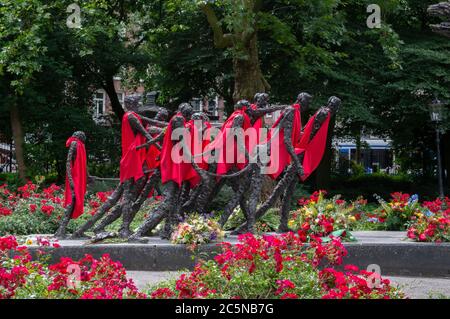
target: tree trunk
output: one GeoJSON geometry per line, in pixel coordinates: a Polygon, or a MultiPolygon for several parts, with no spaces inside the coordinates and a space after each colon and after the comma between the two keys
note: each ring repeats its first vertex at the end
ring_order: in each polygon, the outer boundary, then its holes
{"type": "Polygon", "coordinates": [[[243,51],[233,58],[234,80],[234,87],[233,100],[236,102],[241,99],[245,99],[252,101],[256,93],[269,91],[270,87],[263,75],[260,66],[257,43],[257,36],[256,32],[247,42],[243,51]]]}
{"type": "Polygon", "coordinates": [[[15,147],[15,152],[18,169],[19,178],[24,180],[26,176],[26,169],[24,157],[24,136],[22,126],[22,124],[20,120],[19,109],[16,101],[14,101],[11,106],[10,113],[10,119],[12,131],[13,139],[15,147]]]}
{"type": "Polygon", "coordinates": [[[112,109],[114,113],[120,121],[121,121],[124,114],[125,113],[123,108],[118,98],[117,93],[115,89],[113,77],[108,77],[103,85],[103,87],[106,92],[107,93],[110,100],[112,109]]]}
{"type": "Polygon", "coordinates": [[[361,136],[359,133],[357,136],[356,134],[355,141],[356,150],[355,154],[356,160],[355,160],[358,165],[361,163],[361,144],[362,144],[361,140],[361,136]]]}
{"type": "Polygon", "coordinates": [[[315,190],[329,190],[331,183],[331,173],[332,151],[332,140],[334,133],[335,122],[335,118],[332,118],[329,124],[328,134],[327,139],[325,150],[322,160],[316,171],[315,180],[315,190]]]}
{"type": "Polygon", "coordinates": [[[450,186],[450,138],[450,134],[448,133],[447,133],[442,136],[443,144],[443,170],[444,186],[447,194],[449,192],[447,191],[450,186]]]}

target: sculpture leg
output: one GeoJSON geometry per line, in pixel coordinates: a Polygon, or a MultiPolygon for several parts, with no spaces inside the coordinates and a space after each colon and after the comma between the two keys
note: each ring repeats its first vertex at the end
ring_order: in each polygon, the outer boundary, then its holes
{"type": "Polygon", "coordinates": [[[281,214],[280,225],[278,231],[279,233],[287,232],[291,231],[288,226],[288,222],[289,214],[291,206],[291,202],[293,194],[293,189],[295,186],[296,182],[295,180],[291,182],[291,183],[285,190],[283,194],[283,200],[281,209],[280,214],[281,214]]]}
{"type": "Polygon", "coordinates": [[[103,218],[100,222],[93,230],[94,233],[97,234],[104,232],[106,227],[111,224],[118,219],[119,219],[122,214],[123,207],[126,200],[126,196],[130,193],[133,181],[131,179],[124,182],[123,191],[122,201],[114,207],[112,211],[103,218]]]}
{"type": "Polygon", "coordinates": [[[158,206],[150,213],[148,218],[142,223],[134,234],[129,237],[129,241],[134,241],[138,240],[146,234],[154,229],[167,215],[169,211],[173,206],[178,194],[178,184],[171,182],[167,182],[164,191],[164,201],[158,206]]]}
{"type": "Polygon", "coordinates": [[[91,217],[88,221],[72,234],[71,238],[76,238],[85,237],[84,233],[93,227],[97,221],[101,219],[119,200],[123,193],[124,188],[124,184],[120,183],[116,188],[113,193],[109,196],[107,200],[98,210],[95,215],[91,217]]]}
{"type": "Polygon", "coordinates": [[[170,239],[172,233],[174,228],[179,222],[179,204],[181,197],[182,190],[189,186],[189,182],[183,182],[181,190],[176,183],[171,182],[174,186],[174,195],[169,202],[167,215],[163,230],[161,231],[160,236],[163,239],[170,239]]]}
{"type": "Polygon", "coordinates": [[[201,181],[203,182],[195,188],[193,190],[190,194],[189,198],[182,206],[181,211],[182,213],[189,212],[193,209],[194,205],[195,202],[198,201],[198,198],[201,192],[206,190],[205,186],[205,182],[201,181]]]}
{"type": "Polygon", "coordinates": [[[295,171],[296,169],[294,165],[290,165],[288,169],[283,177],[276,186],[273,191],[269,198],[259,208],[256,213],[256,219],[261,218],[267,211],[269,209],[274,205],[276,201],[283,193],[286,189],[296,177],[295,171]]]}
{"type": "Polygon", "coordinates": [[[55,237],[62,239],[66,238],[66,230],[68,223],[69,223],[74,210],[75,203],[75,199],[73,197],[72,203],[68,206],[66,208],[58,229],[56,233],[55,232],[55,237]]]}
{"type": "Polygon", "coordinates": [[[215,177],[211,177],[204,186],[202,190],[199,194],[196,201],[194,206],[195,210],[200,214],[204,214],[208,213],[208,209],[210,204],[219,191],[223,186],[226,180],[222,179],[217,182],[215,177]]]}
{"type": "Polygon", "coordinates": [[[239,184],[239,180],[234,179],[230,181],[235,194],[233,196],[228,203],[224,209],[224,211],[220,219],[219,224],[223,227],[228,220],[231,215],[240,202],[247,187],[247,185],[246,181],[247,177],[243,177],[244,179],[239,184]]]}
{"type": "MultiPolygon", "coordinates": [[[[255,214],[255,221],[261,218],[267,211],[269,209],[274,205],[277,199],[281,196],[284,191],[289,185],[289,183],[296,178],[295,169],[295,165],[290,165],[285,174],[276,186],[270,196],[257,210],[255,214]]],[[[239,233],[243,231],[247,227],[247,223],[244,223],[237,228],[236,228],[235,232],[239,233]]]]}
{"type": "Polygon", "coordinates": [[[133,204],[133,211],[138,212],[141,207],[145,201],[148,197],[153,188],[155,191],[161,176],[160,171],[158,168],[151,176],[147,181],[147,182],[142,191],[137,199],[133,204]]]}
{"type": "Polygon", "coordinates": [[[118,219],[119,219],[122,213],[123,204],[119,203],[114,207],[112,211],[105,216],[100,222],[98,225],[96,225],[93,229],[94,234],[98,234],[104,232],[106,227],[111,224],[118,219]]]}
{"type": "Polygon", "coordinates": [[[129,192],[124,192],[125,201],[123,205],[122,211],[123,221],[121,227],[119,231],[119,236],[122,238],[128,238],[131,234],[130,225],[137,211],[133,211],[133,204],[136,200],[141,192],[143,188],[146,183],[146,178],[144,177],[137,181],[129,187],[129,192]]]}
{"type": "Polygon", "coordinates": [[[251,189],[250,187],[251,192],[249,198],[249,209],[247,219],[247,231],[253,234],[254,230],[254,225],[256,221],[256,212],[260,197],[263,183],[263,176],[260,174],[259,167],[256,166],[252,171],[251,180],[251,189]]]}

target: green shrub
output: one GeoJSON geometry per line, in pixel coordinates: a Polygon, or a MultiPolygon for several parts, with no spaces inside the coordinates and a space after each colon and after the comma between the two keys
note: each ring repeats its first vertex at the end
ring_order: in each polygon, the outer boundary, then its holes
{"type": "Polygon", "coordinates": [[[331,189],[329,190],[329,194],[334,195],[341,194],[343,198],[348,199],[357,198],[359,195],[369,200],[374,201],[373,195],[377,194],[384,198],[389,198],[391,193],[401,191],[410,193],[413,187],[414,182],[410,176],[402,175],[389,175],[382,173],[376,173],[372,174],[366,174],[345,178],[340,177],[338,178],[334,177],[332,180],[331,189]]]}

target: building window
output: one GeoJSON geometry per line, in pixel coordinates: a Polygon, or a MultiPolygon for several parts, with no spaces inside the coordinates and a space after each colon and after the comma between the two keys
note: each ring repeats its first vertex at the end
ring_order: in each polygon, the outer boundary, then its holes
{"type": "Polygon", "coordinates": [[[96,92],[94,95],[93,99],[94,105],[94,113],[96,116],[101,115],[103,115],[105,112],[105,93],[103,92],[96,92]]]}
{"type": "Polygon", "coordinates": [[[117,96],[119,101],[123,108],[124,104],[124,97],[125,97],[124,93],[120,92],[121,93],[117,93],[117,96]]]}
{"type": "Polygon", "coordinates": [[[204,110],[202,110],[202,106],[203,102],[202,99],[197,98],[193,98],[190,104],[192,105],[194,112],[200,112],[204,110]]]}
{"type": "Polygon", "coordinates": [[[208,112],[213,116],[218,116],[218,97],[217,97],[213,100],[209,100],[208,103],[208,112]]]}

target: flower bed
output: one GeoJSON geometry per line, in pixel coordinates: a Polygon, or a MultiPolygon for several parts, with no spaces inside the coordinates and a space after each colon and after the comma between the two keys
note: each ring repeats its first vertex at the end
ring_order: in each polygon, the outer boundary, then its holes
{"type": "MultiPolygon", "coordinates": [[[[18,235],[41,234],[51,234],[55,232],[64,213],[64,194],[62,188],[54,184],[46,188],[41,187],[41,184],[35,184],[29,181],[24,186],[20,187],[14,192],[10,191],[6,184],[0,186],[0,236],[9,234],[18,235]]],[[[77,219],[71,220],[68,226],[68,232],[74,231],[89,218],[96,213],[100,207],[108,198],[112,191],[100,192],[86,195],[84,214],[77,219]]],[[[134,225],[140,223],[145,216],[145,211],[148,211],[150,206],[156,203],[148,201],[143,205],[142,209],[137,215],[134,225]]],[[[112,228],[117,227],[116,223],[111,226],[112,228]]]]}
{"type": "Polygon", "coordinates": [[[175,281],[163,283],[152,289],[148,294],[153,298],[214,298],[237,299],[257,298],[262,299],[279,299],[316,298],[333,299],[342,298],[365,299],[378,299],[405,298],[402,293],[391,286],[388,280],[383,279],[376,274],[357,269],[355,266],[347,266],[344,272],[337,271],[333,267],[342,263],[342,259],[347,253],[340,240],[332,237],[330,242],[324,243],[318,237],[312,237],[312,243],[305,247],[303,237],[291,232],[284,235],[255,237],[252,233],[239,236],[239,243],[233,246],[228,243],[222,243],[222,253],[216,256],[214,260],[199,262],[191,274],[183,274],[175,281]],[[319,265],[326,267],[319,270],[319,265]],[[376,286],[370,283],[377,282],[376,286]]]}
{"type": "MultiPolygon", "coordinates": [[[[51,265],[46,264],[47,254],[41,253],[39,260],[33,260],[25,245],[21,247],[13,236],[7,237],[0,237],[0,282],[0,299],[5,298],[74,299],[110,299],[133,298],[142,298],[147,297],[138,291],[132,280],[127,279],[125,270],[120,263],[114,261],[106,254],[99,259],[95,259],[89,255],[78,261],[63,257],[59,263],[51,265]]],[[[51,246],[58,248],[57,244],[42,239],[37,242],[42,246],[51,246]]]]}
{"type": "Polygon", "coordinates": [[[342,200],[337,196],[327,200],[325,191],[319,191],[307,198],[303,198],[298,201],[299,209],[292,211],[290,215],[289,226],[306,238],[312,235],[326,237],[330,235],[339,236],[346,240],[352,240],[350,230],[406,230],[410,239],[418,241],[440,242],[449,241],[450,207],[450,200],[446,197],[444,201],[437,199],[432,202],[426,202],[420,203],[417,195],[411,195],[399,192],[391,194],[391,198],[388,203],[376,195],[379,205],[375,207],[371,206],[362,198],[349,202],[342,200]]]}
{"type": "Polygon", "coordinates": [[[432,202],[424,202],[423,206],[426,211],[418,213],[412,217],[410,222],[408,224],[408,238],[418,241],[427,242],[449,242],[450,240],[449,232],[450,224],[450,200],[446,197],[444,203],[440,198],[432,202]]]}
{"type": "Polygon", "coordinates": [[[299,209],[291,212],[288,226],[294,230],[298,231],[300,236],[305,240],[313,236],[317,236],[327,238],[331,235],[341,237],[342,239],[351,241],[355,239],[349,232],[353,227],[360,215],[358,208],[361,203],[365,203],[363,199],[359,199],[353,203],[348,203],[336,196],[331,199],[325,199],[326,191],[317,191],[307,199],[301,199],[298,201],[299,209]]]}

